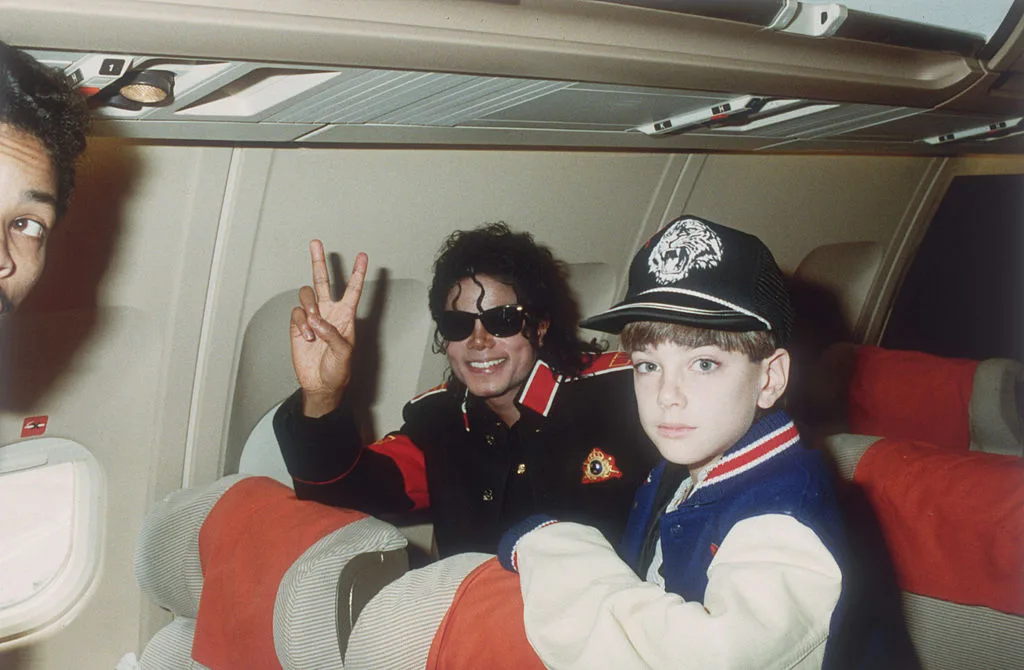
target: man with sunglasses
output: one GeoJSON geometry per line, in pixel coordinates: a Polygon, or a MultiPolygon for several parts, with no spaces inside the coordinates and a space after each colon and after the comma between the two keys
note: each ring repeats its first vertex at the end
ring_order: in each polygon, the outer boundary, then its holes
{"type": "Polygon", "coordinates": [[[446,354],[450,370],[446,383],[414,398],[405,406],[403,427],[364,449],[353,415],[345,400],[354,348],[354,318],[367,268],[367,256],[359,254],[342,300],[332,301],[322,245],[317,240],[310,244],[315,288],[304,287],[291,319],[292,357],[301,388],[275,414],[275,430],[298,497],[379,514],[431,509],[438,552],[442,557],[465,551],[495,552],[503,530],[538,511],[599,527],[613,542],[619,541],[635,490],[654,464],[651,447],[638,421],[628,358],[621,354],[601,354],[597,345],[579,340],[576,328],[579,316],[562,264],[528,234],[511,232],[505,224],[490,224],[479,229],[456,232],[446,241],[435,263],[428,301],[436,325],[435,350],[446,354]]]}

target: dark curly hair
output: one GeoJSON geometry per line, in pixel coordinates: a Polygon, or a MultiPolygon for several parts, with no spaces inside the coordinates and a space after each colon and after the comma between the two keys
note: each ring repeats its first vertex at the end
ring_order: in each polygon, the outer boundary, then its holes
{"type": "MultiPolygon", "coordinates": [[[[547,247],[537,244],[529,233],[513,233],[505,223],[497,221],[472,230],[454,232],[443,244],[434,265],[434,275],[428,294],[429,308],[434,321],[445,308],[449,290],[462,279],[484,274],[512,287],[527,316],[523,334],[531,343],[538,354],[556,373],[572,377],[578,376],[601,349],[595,342],[585,342],[577,336],[579,309],[569,286],[564,264],[556,259],[547,247]],[[542,340],[538,337],[537,326],[542,321],[549,322],[548,328],[542,340]]],[[[446,343],[435,328],[434,341],[435,352],[443,352],[446,343]]],[[[449,384],[458,384],[450,374],[449,384]]]]}
{"type": "Polygon", "coordinates": [[[0,124],[6,124],[40,139],[47,152],[57,177],[57,197],[56,210],[59,218],[65,213],[74,184],[76,161],[85,148],[89,116],[84,98],[74,89],[61,72],[45,66],[23,51],[0,42],[0,124]]]}

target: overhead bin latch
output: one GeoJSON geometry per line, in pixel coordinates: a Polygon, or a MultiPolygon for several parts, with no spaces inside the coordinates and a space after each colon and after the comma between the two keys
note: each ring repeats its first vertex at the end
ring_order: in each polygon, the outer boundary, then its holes
{"type": "Polygon", "coordinates": [[[739,126],[757,119],[762,119],[789,111],[810,104],[806,101],[799,99],[774,99],[769,97],[750,95],[744,95],[716,103],[707,107],[703,107],[637,126],[631,129],[653,136],[658,136],[678,133],[697,128],[712,128],[726,126],[739,126]]]}
{"type": "Polygon", "coordinates": [[[1021,127],[1024,117],[1016,117],[997,121],[985,125],[975,126],[921,139],[920,141],[934,145],[944,144],[971,139],[983,141],[988,141],[1019,133],[1024,131],[1021,127]]]}
{"type": "Polygon", "coordinates": [[[790,22],[783,26],[768,26],[782,32],[813,37],[827,37],[835,34],[848,16],[848,10],[844,5],[837,3],[797,3],[798,6],[790,22]]]}
{"type": "Polygon", "coordinates": [[[643,124],[632,129],[653,136],[676,133],[701,126],[710,126],[723,123],[739,115],[748,115],[761,108],[767,99],[762,97],[747,95],[726,100],[708,107],[682,113],[649,123],[643,124]]]}

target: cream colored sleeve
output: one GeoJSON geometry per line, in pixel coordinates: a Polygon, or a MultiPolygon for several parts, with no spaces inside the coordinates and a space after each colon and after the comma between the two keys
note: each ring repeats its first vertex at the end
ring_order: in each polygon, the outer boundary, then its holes
{"type": "Polygon", "coordinates": [[[688,668],[711,670],[718,668],[820,668],[830,619],[840,593],[841,573],[831,554],[811,530],[788,515],[763,515],[738,522],[721,544],[709,568],[704,603],[690,602],[638,578],[596,529],[575,523],[555,523],[521,537],[516,549],[525,607],[525,626],[529,640],[548,667],[585,669],[688,668]]]}

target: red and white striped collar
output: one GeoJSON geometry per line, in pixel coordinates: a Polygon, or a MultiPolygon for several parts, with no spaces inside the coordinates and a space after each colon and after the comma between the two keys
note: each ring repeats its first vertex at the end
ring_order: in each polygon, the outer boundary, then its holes
{"type": "Polygon", "coordinates": [[[799,433],[792,420],[782,412],[769,416],[756,423],[743,439],[736,443],[707,474],[694,490],[704,489],[753,469],[799,442],[799,433]]]}
{"type": "MultiPolygon", "coordinates": [[[[554,401],[555,396],[562,381],[562,376],[557,374],[545,363],[538,359],[517,399],[518,404],[528,408],[546,417],[554,401]]],[[[460,405],[465,431],[470,432],[469,405],[471,396],[467,387],[464,391],[460,405]]],[[[428,395],[436,391],[432,390],[422,395],[428,395]]]]}
{"type": "Polygon", "coordinates": [[[528,408],[546,417],[553,403],[558,390],[563,380],[562,376],[557,374],[543,361],[538,359],[517,400],[520,405],[528,408]]]}
{"type": "MultiPolygon", "coordinates": [[[[517,399],[518,404],[546,417],[550,411],[558,391],[562,384],[566,382],[565,377],[554,372],[548,364],[538,358],[517,399]]],[[[631,369],[631,362],[628,354],[621,352],[610,352],[596,357],[581,374],[580,378],[591,377],[631,369]]],[[[469,395],[467,388],[461,403],[465,429],[469,430],[468,406],[469,395]]],[[[446,390],[446,386],[442,384],[415,397],[413,402],[446,390]]]]}
{"type": "Polygon", "coordinates": [[[410,399],[409,403],[415,403],[423,399],[447,391],[447,384],[443,383],[417,395],[410,399]]]}

